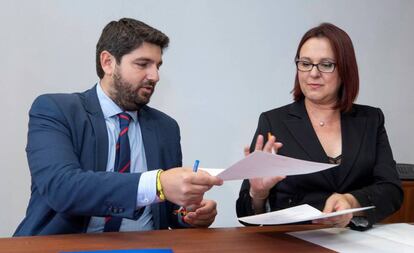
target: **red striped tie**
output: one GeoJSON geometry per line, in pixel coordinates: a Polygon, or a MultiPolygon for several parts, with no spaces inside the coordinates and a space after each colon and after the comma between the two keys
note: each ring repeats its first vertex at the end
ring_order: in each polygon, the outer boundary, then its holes
{"type": "MultiPolygon", "coordinates": [[[[120,131],[117,143],[116,144],[116,151],[114,171],[121,173],[130,173],[130,162],[131,164],[130,155],[130,147],[128,135],[128,131],[129,125],[131,118],[131,116],[125,112],[118,114],[120,127],[120,131]]],[[[115,232],[119,231],[120,226],[122,222],[122,217],[115,217],[109,216],[105,218],[105,223],[104,232],[115,232]]]]}

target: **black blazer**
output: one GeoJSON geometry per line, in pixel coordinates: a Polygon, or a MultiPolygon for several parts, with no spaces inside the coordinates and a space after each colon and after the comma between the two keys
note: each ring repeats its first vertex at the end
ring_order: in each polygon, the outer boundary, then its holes
{"type": "MultiPolygon", "coordinates": [[[[382,111],[377,108],[355,104],[350,112],[341,114],[342,150],[342,156],[341,165],[325,171],[305,175],[289,176],[271,189],[268,199],[272,211],[306,203],[322,211],[327,199],[332,193],[350,193],[357,199],[362,206],[377,206],[371,211],[367,211],[367,217],[370,224],[380,221],[399,209],[403,198],[403,193],[390,146],[384,126],[384,117],[382,111]]],[[[251,146],[252,150],[257,137],[260,133],[266,138],[268,132],[272,133],[283,146],[278,153],[282,155],[305,160],[328,163],[328,158],[314,131],[302,100],[261,114],[256,132],[251,146]]],[[[241,217],[254,214],[249,193],[249,180],[244,180],[236,205],[237,215],[241,217]]]]}

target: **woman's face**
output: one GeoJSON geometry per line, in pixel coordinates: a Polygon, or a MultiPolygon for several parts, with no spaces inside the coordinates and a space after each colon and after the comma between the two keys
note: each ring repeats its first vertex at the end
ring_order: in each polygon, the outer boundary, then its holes
{"type": "Polygon", "coordinates": [[[298,78],[300,85],[300,87],[306,99],[317,104],[336,104],[338,97],[338,93],[341,83],[336,64],[334,71],[330,73],[326,72],[321,72],[318,68],[324,71],[329,71],[329,67],[331,63],[337,63],[330,43],[328,39],[323,37],[319,38],[314,37],[306,41],[300,49],[299,60],[302,66],[309,67],[309,64],[322,64],[318,66],[313,66],[310,71],[302,71],[298,70],[298,78]]]}

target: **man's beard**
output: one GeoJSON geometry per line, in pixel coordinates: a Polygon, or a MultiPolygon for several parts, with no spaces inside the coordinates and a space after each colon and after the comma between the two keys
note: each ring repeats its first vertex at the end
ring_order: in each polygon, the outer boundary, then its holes
{"type": "Polygon", "coordinates": [[[126,111],[137,111],[149,102],[151,97],[152,93],[147,95],[148,96],[139,95],[139,89],[145,86],[150,86],[155,87],[155,83],[151,81],[146,81],[139,84],[135,85],[124,80],[118,70],[116,68],[113,77],[113,87],[111,97],[117,105],[126,111]]]}

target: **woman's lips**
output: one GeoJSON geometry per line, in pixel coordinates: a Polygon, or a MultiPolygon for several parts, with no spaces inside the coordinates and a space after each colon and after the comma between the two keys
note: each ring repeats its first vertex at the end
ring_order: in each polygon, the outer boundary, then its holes
{"type": "Polygon", "coordinates": [[[308,87],[309,85],[310,87],[315,89],[319,88],[323,86],[322,84],[314,83],[308,83],[308,87]]]}

